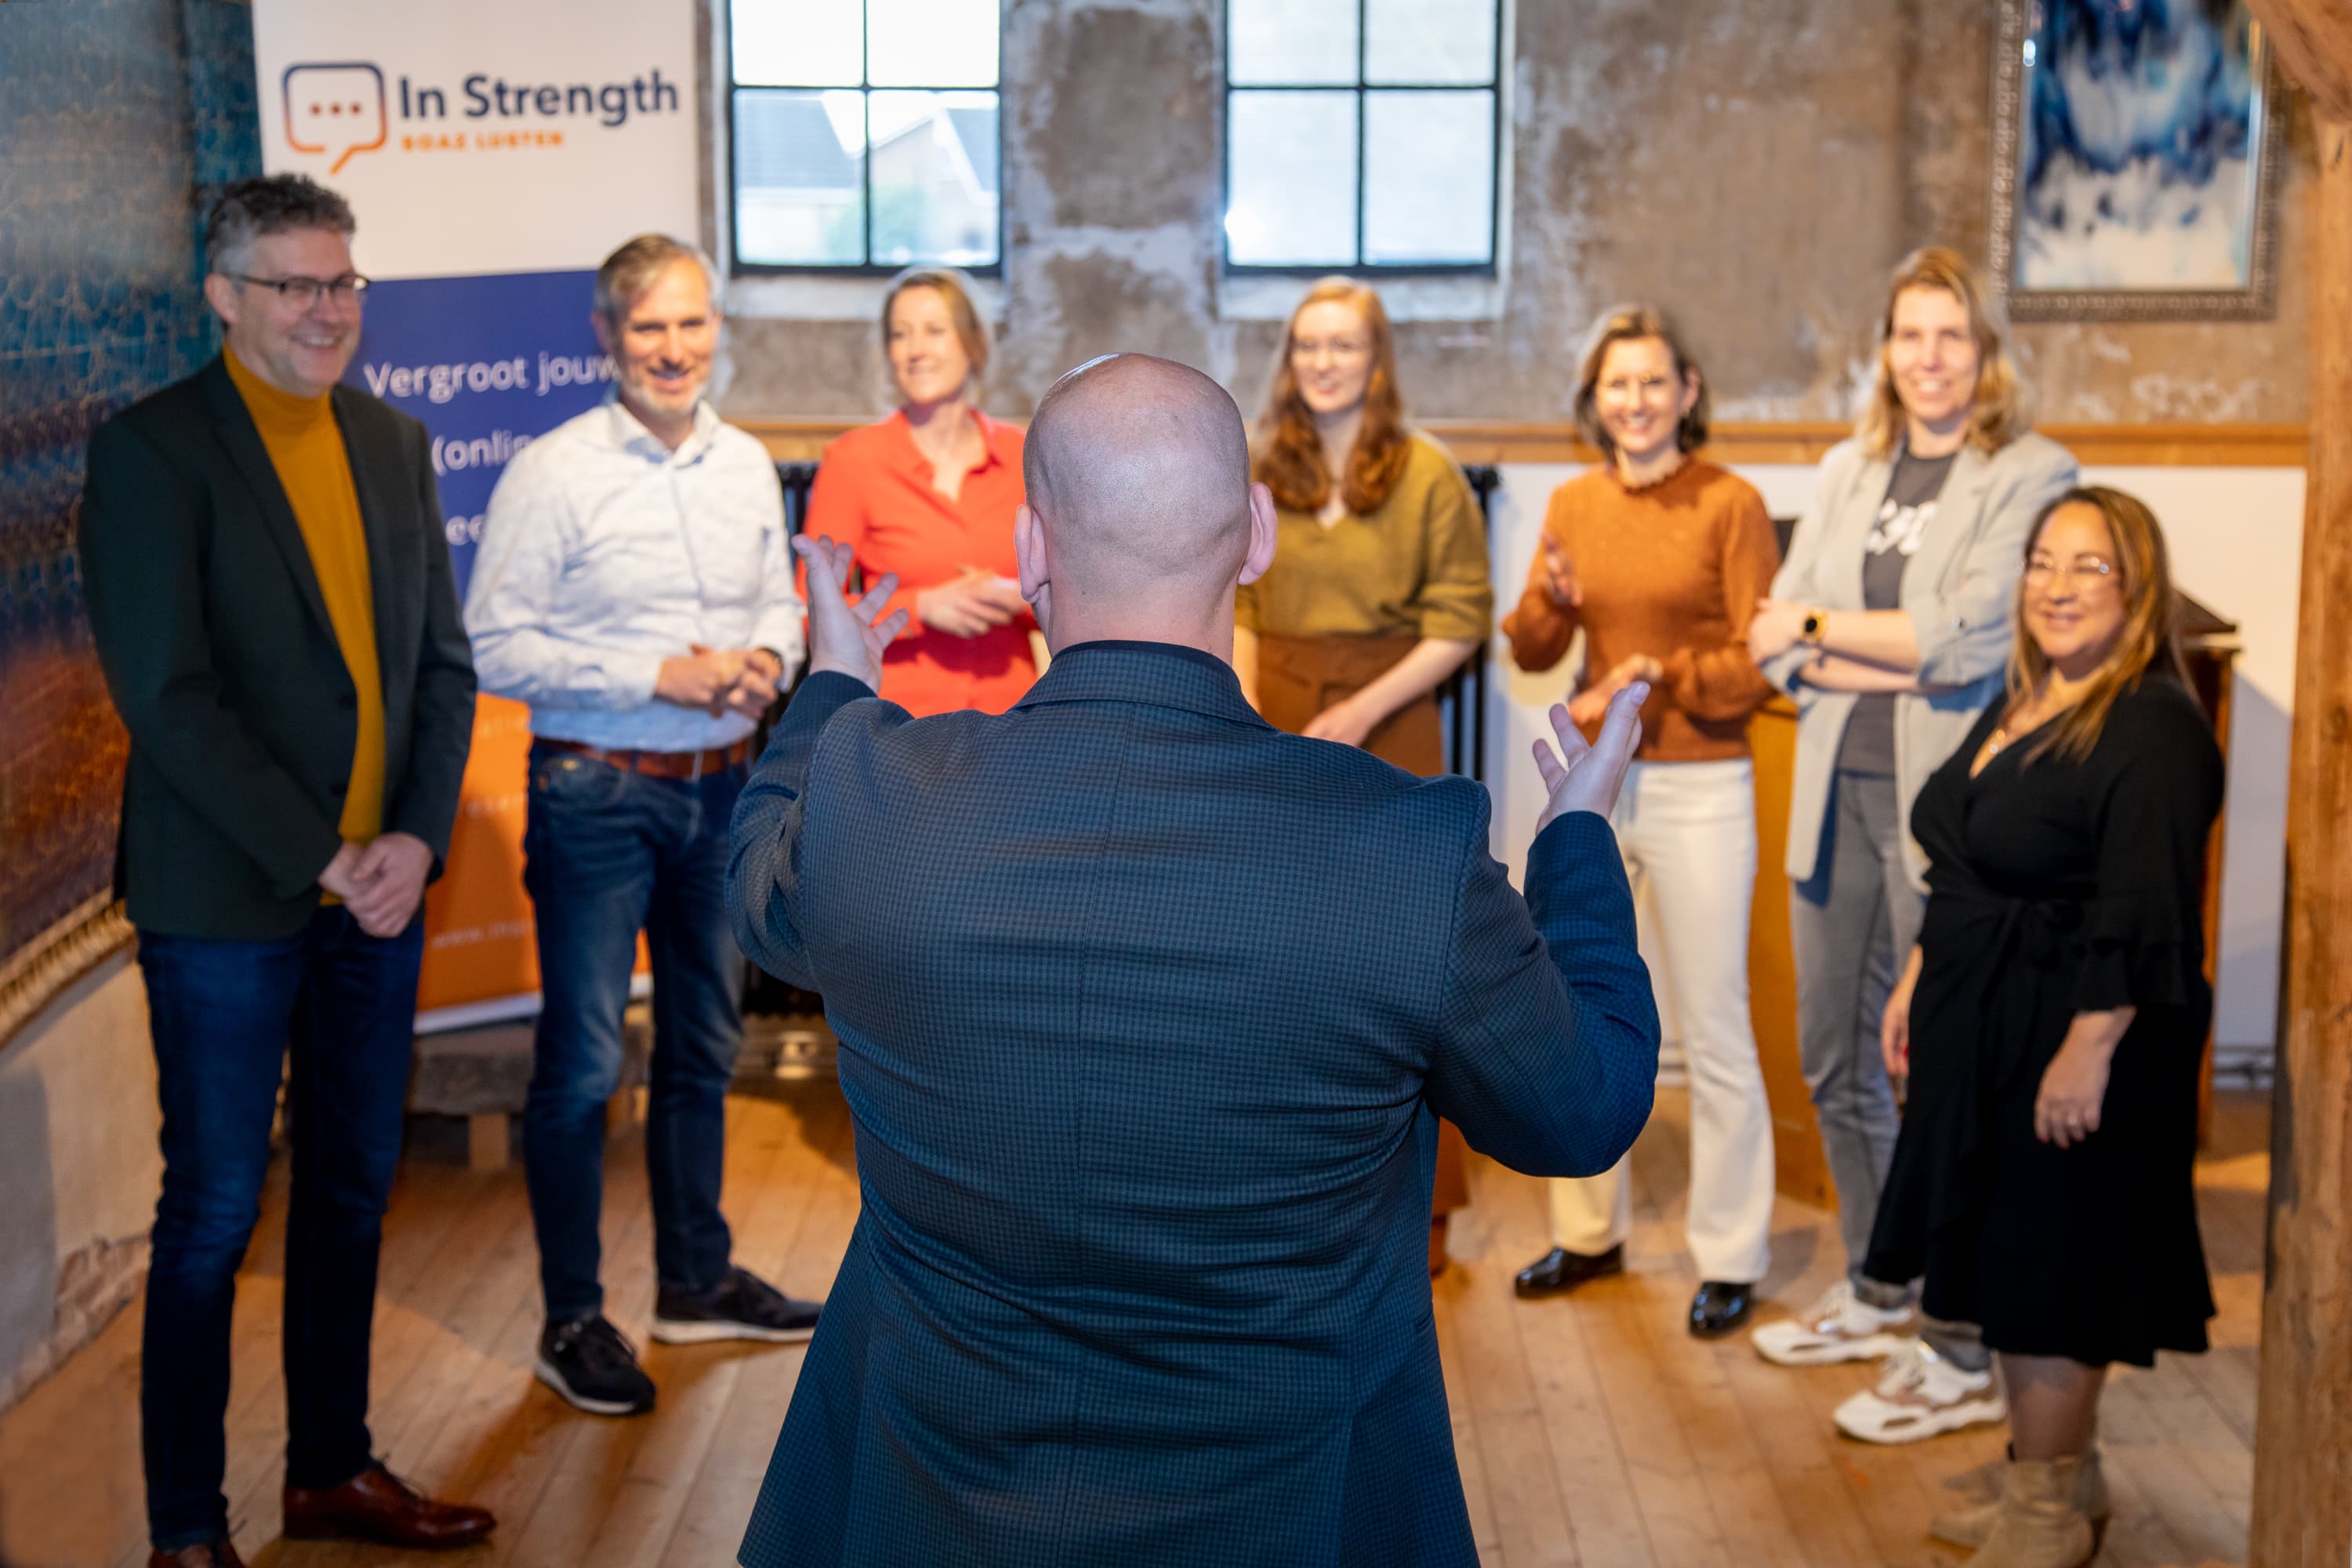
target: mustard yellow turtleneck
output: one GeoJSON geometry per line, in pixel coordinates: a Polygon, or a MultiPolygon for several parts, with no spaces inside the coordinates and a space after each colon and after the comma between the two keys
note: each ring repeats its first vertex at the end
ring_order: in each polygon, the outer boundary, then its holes
{"type": "Polygon", "coordinates": [[[226,366],[253,420],[299,526],[342,658],[357,691],[358,733],[339,826],[343,838],[365,845],[383,831],[386,758],[385,719],[364,527],[344,443],[328,396],[302,397],[279,390],[262,380],[225,349],[226,366]]]}

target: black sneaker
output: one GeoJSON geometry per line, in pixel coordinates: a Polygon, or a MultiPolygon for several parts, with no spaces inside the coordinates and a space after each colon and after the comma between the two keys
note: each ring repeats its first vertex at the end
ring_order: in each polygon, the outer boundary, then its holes
{"type": "Polygon", "coordinates": [[[692,1291],[664,1286],[659,1289],[650,1333],[665,1343],[695,1343],[733,1339],[799,1343],[810,1339],[818,1321],[823,1303],[793,1300],[740,1268],[733,1268],[725,1280],[706,1289],[692,1291]]]}
{"type": "Polygon", "coordinates": [[[572,1405],[591,1414],[628,1416],[651,1411],[656,1404],[656,1386],[640,1367],[631,1343],[599,1312],[545,1326],[540,1340],[535,1374],[572,1405]]]}

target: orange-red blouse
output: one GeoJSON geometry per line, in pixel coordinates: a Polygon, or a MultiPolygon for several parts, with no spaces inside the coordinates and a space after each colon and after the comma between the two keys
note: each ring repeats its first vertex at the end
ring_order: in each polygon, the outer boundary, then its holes
{"type": "Polygon", "coordinates": [[[1024,499],[1022,428],[973,412],[987,451],[951,500],[932,487],[933,468],[918,448],[904,411],[840,436],[826,447],[812,490],[802,531],[849,544],[866,583],[894,570],[900,576],[898,590],[880,614],[905,608],[909,624],[886,651],[881,696],[919,716],[966,709],[1002,713],[1025,694],[1037,674],[1028,636],[1035,622],[1028,614],[972,638],[959,637],[924,626],[914,614],[917,593],[956,579],[968,567],[1017,578],[1013,542],[1013,515],[1024,499]]]}

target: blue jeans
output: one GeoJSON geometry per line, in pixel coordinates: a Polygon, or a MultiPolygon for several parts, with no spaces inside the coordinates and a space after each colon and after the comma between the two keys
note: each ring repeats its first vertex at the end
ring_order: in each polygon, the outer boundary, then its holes
{"type": "Polygon", "coordinates": [[[141,1400],[147,1503],[153,1545],[167,1550],[227,1534],[223,1484],[235,1281],[256,1221],[282,1073],[287,1083],[291,1162],[283,1295],[283,1360],[288,1408],[287,1484],[309,1489],[339,1486],[371,1462],[368,1405],[371,1331],[382,1224],[399,1152],[424,931],[421,918],[395,939],[369,938],[343,908],[320,908],[303,932],[275,941],[215,940],[142,932],[139,946],[158,1068],[163,1163],[143,1325],[141,1400]]]}
{"type": "Polygon", "coordinates": [[[741,765],[690,781],[648,777],[541,743],[532,747],[524,881],[534,903],[543,999],[524,1124],[528,1184],[549,1319],[562,1321],[598,1310],[604,1106],[620,1084],[625,1012],[639,930],[646,933],[652,961],[654,1026],[646,1146],[657,1279],[664,1286],[694,1290],[724,1281],[732,1241],[720,1210],[724,1100],[741,1041],[740,994],[747,969],[730,931],[724,900],[731,815],[747,773],[741,765]]]}

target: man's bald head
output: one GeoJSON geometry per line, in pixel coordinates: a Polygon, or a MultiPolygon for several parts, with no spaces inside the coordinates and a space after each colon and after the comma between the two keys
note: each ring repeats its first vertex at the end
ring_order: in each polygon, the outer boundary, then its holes
{"type": "Polygon", "coordinates": [[[1097,601],[1148,595],[1178,609],[1229,596],[1250,544],[1250,455],[1242,416],[1229,395],[1206,374],[1173,362],[1139,354],[1119,354],[1095,360],[1066,374],[1050,389],[1029,425],[1023,458],[1028,501],[1050,538],[1057,596],[1097,601]]]}

